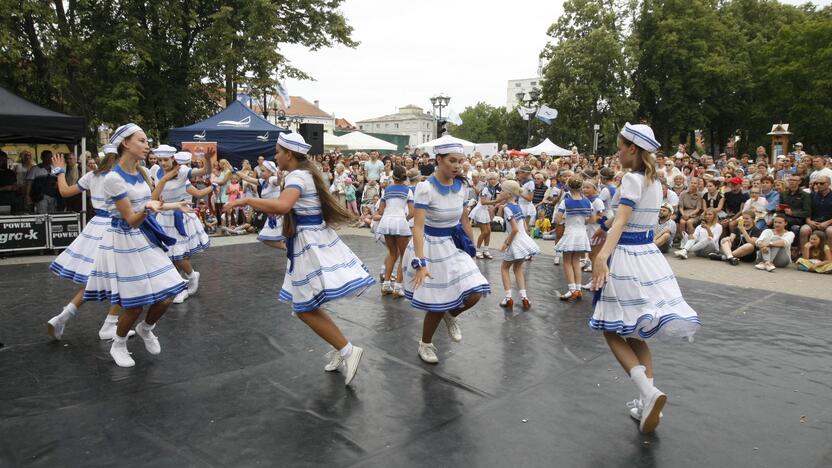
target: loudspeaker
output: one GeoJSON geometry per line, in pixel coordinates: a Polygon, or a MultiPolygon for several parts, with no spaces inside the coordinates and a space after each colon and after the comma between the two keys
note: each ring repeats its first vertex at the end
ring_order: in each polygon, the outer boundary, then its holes
{"type": "Polygon", "coordinates": [[[306,143],[312,145],[308,153],[310,155],[322,155],[324,152],[324,147],[323,124],[305,123],[301,123],[299,127],[299,132],[306,142],[306,143]]]}

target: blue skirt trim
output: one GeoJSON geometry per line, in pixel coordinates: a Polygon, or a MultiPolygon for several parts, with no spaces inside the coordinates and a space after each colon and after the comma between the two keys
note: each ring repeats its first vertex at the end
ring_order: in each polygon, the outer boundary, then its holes
{"type": "MultiPolygon", "coordinates": [[[[589,319],[589,327],[594,330],[605,332],[614,332],[620,336],[628,336],[633,334],[643,322],[652,322],[656,317],[651,314],[645,314],[639,317],[635,324],[625,325],[624,321],[616,321],[610,322],[593,319],[589,319]]],[[[698,316],[690,317],[683,317],[676,314],[668,314],[662,316],[657,324],[648,330],[638,330],[639,337],[644,338],[650,338],[660,331],[663,326],[675,320],[681,320],[701,326],[701,321],[698,316]]]]}
{"type": "Polygon", "coordinates": [[[73,271],[69,270],[65,268],[61,265],[55,262],[50,263],[50,270],[60,277],[71,280],[74,283],[81,285],[86,285],[89,276],[79,274],[73,271]]]}
{"type": "Polygon", "coordinates": [[[412,306],[417,309],[423,310],[428,312],[443,313],[460,308],[468,297],[474,294],[480,294],[484,296],[490,294],[491,290],[488,284],[481,284],[461,293],[457,299],[441,304],[428,303],[417,301],[413,299],[413,292],[405,290],[405,298],[410,301],[412,306]]]}
{"type": "Polygon", "coordinates": [[[292,301],[292,294],[282,288],[279,295],[279,300],[292,303],[293,312],[298,313],[309,312],[319,309],[324,303],[345,297],[350,296],[371,286],[376,282],[374,278],[370,276],[367,276],[351,281],[336,289],[325,289],[316,294],[312,299],[301,303],[296,303],[292,301]]]}
{"type": "Polygon", "coordinates": [[[87,290],[84,293],[84,301],[102,301],[107,300],[124,308],[132,308],[141,307],[158,303],[168,298],[175,296],[187,288],[187,283],[183,281],[175,286],[166,289],[160,292],[129,298],[121,298],[118,294],[114,294],[110,291],[96,290],[97,291],[87,290]]]}

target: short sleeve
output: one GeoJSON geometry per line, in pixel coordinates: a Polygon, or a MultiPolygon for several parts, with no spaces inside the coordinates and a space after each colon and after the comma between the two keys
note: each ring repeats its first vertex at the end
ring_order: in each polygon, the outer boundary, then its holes
{"type": "Polygon", "coordinates": [[[431,192],[430,182],[424,181],[417,184],[415,191],[414,200],[415,204],[415,208],[428,209],[431,204],[431,192]]]}
{"type": "MultiPolygon", "coordinates": [[[[292,188],[298,190],[302,195],[304,192],[305,180],[301,174],[297,171],[293,171],[286,176],[285,181],[284,190],[292,188]]],[[[276,179],[276,176],[274,176],[269,179],[269,183],[272,183],[272,179],[276,179]]]]}
{"type": "Polygon", "coordinates": [[[189,180],[191,176],[192,169],[190,167],[184,166],[179,166],[179,173],[177,177],[184,180],[189,180]]]}
{"type": "Polygon", "coordinates": [[[407,193],[407,203],[410,204],[414,203],[415,198],[414,196],[414,192],[410,190],[408,190],[407,193]]]}
{"type": "Polygon", "coordinates": [[[485,187],[481,190],[480,195],[482,197],[486,197],[486,198],[490,197],[490,193],[487,187],[485,187]]]}
{"type": "Polygon", "coordinates": [[[110,172],[105,178],[102,185],[103,191],[107,197],[113,199],[113,201],[117,201],[127,196],[127,187],[126,183],[121,176],[114,172],[110,172]]]}
{"type": "Polygon", "coordinates": [[[557,210],[557,211],[561,213],[565,213],[566,208],[566,204],[565,203],[566,199],[564,198],[559,204],[557,210]]]}
{"type": "Polygon", "coordinates": [[[635,207],[640,200],[643,192],[642,181],[635,173],[628,173],[623,177],[620,189],[621,196],[620,197],[620,204],[632,207],[635,207]]]}
{"type": "Polygon", "coordinates": [[[80,178],[77,182],[77,186],[83,191],[89,190],[92,180],[95,175],[93,171],[89,171],[80,178]]]}
{"type": "Polygon", "coordinates": [[[533,193],[535,188],[534,181],[530,180],[525,183],[524,182],[523,188],[526,193],[533,193]]]}

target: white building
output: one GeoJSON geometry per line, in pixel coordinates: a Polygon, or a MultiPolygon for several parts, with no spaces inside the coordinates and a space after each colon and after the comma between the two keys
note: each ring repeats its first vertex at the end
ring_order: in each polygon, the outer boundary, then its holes
{"type": "Polygon", "coordinates": [[[399,135],[406,135],[410,137],[409,146],[415,146],[433,139],[435,134],[435,122],[434,118],[431,114],[425,113],[423,109],[414,105],[408,105],[400,108],[396,114],[392,114],[356,122],[355,124],[360,131],[372,133],[399,135]]]}
{"type": "Polygon", "coordinates": [[[509,112],[519,105],[516,94],[520,92],[527,93],[533,89],[536,88],[540,89],[542,77],[537,77],[533,78],[508,80],[506,107],[509,112]]]}

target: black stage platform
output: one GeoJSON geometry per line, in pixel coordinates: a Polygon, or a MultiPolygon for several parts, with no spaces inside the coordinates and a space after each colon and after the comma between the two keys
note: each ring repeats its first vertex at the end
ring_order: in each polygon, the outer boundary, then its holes
{"type": "MultiPolygon", "coordinates": [[[[562,269],[554,269],[548,256],[536,259],[529,267],[531,311],[506,313],[500,308],[499,260],[480,262],[495,292],[463,317],[463,343],[451,344],[442,324],[435,339],[441,361],[436,367],[422,363],[416,353],[422,318],[404,300],[382,299],[377,286],[360,298],[334,303],[329,308],[348,337],[367,351],[353,386],[345,388],[341,373],[324,373],[326,345],[276,300],[285,267],[283,254],[256,243],[211,249],[194,261],[202,276],[199,295],[171,309],[157,329],[164,352],[150,357],[138,339],[129,344],[138,366],[129,370],[116,367],[108,356],[109,343],[98,342],[97,331],[105,312],[104,304],[88,303],[66,330],[63,342],[50,342],[44,322],[61,308],[76,289],[50,273],[46,264],[0,267],[0,365],[0,466],[132,466],[165,467],[199,466],[548,467],[651,466],[668,467],[832,467],[832,369],[830,337],[832,303],[769,292],[681,280],[682,292],[703,318],[704,326],[693,343],[654,343],[657,385],[670,396],[663,421],[655,435],[640,435],[625,406],[636,392],[599,337],[587,328],[590,300],[568,305],[556,300],[554,289],[563,285],[562,269]]],[[[368,238],[350,237],[346,240],[375,273],[382,262],[383,249],[368,238]]]]}

